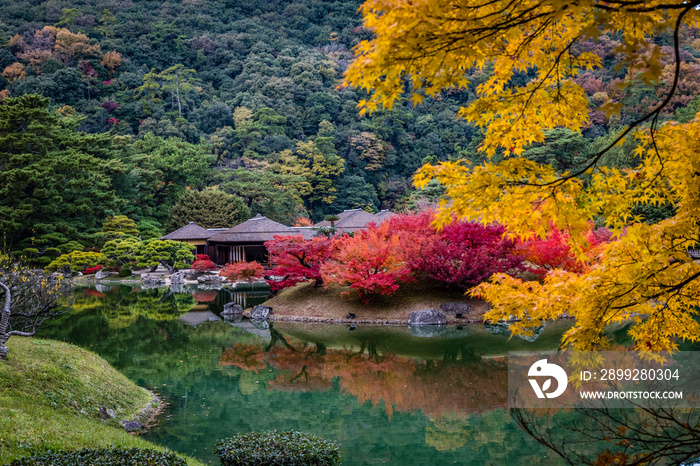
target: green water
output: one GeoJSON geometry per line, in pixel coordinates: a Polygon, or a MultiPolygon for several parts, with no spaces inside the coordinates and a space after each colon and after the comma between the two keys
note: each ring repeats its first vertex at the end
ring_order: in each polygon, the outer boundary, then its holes
{"type": "Polygon", "coordinates": [[[257,430],[301,430],[338,442],[344,465],[381,464],[414,465],[514,465],[559,464],[556,458],[517,426],[506,408],[507,372],[503,357],[509,350],[554,349],[568,323],[549,324],[535,342],[509,338],[481,325],[453,327],[433,337],[414,335],[405,327],[391,327],[274,323],[270,329],[258,329],[246,322],[226,322],[218,317],[224,303],[235,300],[253,305],[266,299],[260,294],[236,295],[229,291],[152,289],[143,291],[124,286],[77,290],[72,311],[43,327],[42,336],[69,341],[96,352],[139,385],[155,391],[170,404],[145,438],[216,465],[220,463],[213,453],[215,442],[233,434],[257,430]]]}

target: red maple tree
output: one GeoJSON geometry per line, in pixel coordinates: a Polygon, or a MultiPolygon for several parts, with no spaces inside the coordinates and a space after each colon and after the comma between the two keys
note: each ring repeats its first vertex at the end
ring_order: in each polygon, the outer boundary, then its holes
{"type": "Polygon", "coordinates": [[[282,278],[268,281],[273,291],[292,286],[313,279],[316,287],[324,284],[320,271],[321,265],[330,258],[331,250],[331,240],[325,237],[315,237],[310,240],[304,240],[301,235],[293,236],[283,236],[275,235],[273,240],[264,243],[269,253],[270,262],[276,265],[269,274],[282,278]]]}

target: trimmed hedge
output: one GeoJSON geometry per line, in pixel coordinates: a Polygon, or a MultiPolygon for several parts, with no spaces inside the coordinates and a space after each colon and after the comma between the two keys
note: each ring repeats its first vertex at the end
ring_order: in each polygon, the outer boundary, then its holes
{"type": "Polygon", "coordinates": [[[326,466],[339,465],[341,461],[338,446],[334,443],[315,436],[293,431],[283,432],[267,431],[242,434],[222,441],[216,445],[216,453],[219,457],[223,466],[326,466]]]}
{"type": "Polygon", "coordinates": [[[122,278],[132,275],[132,271],[130,268],[126,267],[123,267],[119,270],[118,275],[121,279],[122,278]]]}
{"type": "Polygon", "coordinates": [[[12,462],[9,466],[130,466],[138,464],[144,466],[187,466],[186,461],[174,454],[136,448],[126,449],[103,449],[86,449],[74,451],[59,451],[55,452],[49,451],[40,455],[20,458],[12,462]]]}

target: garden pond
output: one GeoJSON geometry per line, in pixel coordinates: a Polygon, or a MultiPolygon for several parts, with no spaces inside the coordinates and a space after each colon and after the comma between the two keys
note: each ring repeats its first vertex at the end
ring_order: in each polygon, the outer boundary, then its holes
{"type": "Polygon", "coordinates": [[[67,341],[95,352],[136,383],[159,394],[169,405],[144,438],[215,465],[219,463],[213,452],[216,441],[243,432],[267,430],[297,430],[322,436],[339,444],[344,465],[383,464],[433,464],[516,465],[559,464],[558,458],[518,427],[507,407],[507,368],[504,356],[515,350],[554,350],[570,321],[550,323],[536,339],[509,338],[507,329],[481,325],[449,326],[438,331],[412,330],[405,326],[362,326],[279,322],[257,326],[244,318],[226,320],[220,316],[224,304],[233,301],[248,307],[265,301],[265,292],[237,293],[230,289],[160,288],[145,290],[129,285],[77,287],[71,311],[43,326],[39,336],[67,341]]]}

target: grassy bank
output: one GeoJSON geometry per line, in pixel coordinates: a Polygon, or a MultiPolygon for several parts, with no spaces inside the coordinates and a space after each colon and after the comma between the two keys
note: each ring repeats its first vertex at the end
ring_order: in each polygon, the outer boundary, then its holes
{"type": "MultiPolygon", "coordinates": [[[[369,304],[349,300],[339,296],[346,289],[316,287],[310,282],[285,289],[269,300],[265,304],[273,308],[271,319],[295,319],[309,321],[331,321],[345,322],[347,314],[354,313],[356,322],[406,323],[412,311],[426,309],[439,309],[440,304],[447,302],[462,302],[471,304],[471,312],[466,315],[464,321],[481,322],[488,307],[484,301],[467,298],[461,291],[451,291],[446,289],[419,283],[403,285],[396,294],[388,296],[379,296],[369,304]]],[[[448,319],[454,319],[454,315],[447,315],[448,319]]]]}
{"type": "MultiPolygon", "coordinates": [[[[7,342],[10,352],[7,360],[0,363],[0,464],[5,464],[20,456],[27,456],[36,451],[63,449],[78,449],[88,447],[136,447],[163,450],[159,447],[127,433],[120,428],[120,420],[136,418],[151,402],[151,395],[128,380],[97,355],[69,344],[48,340],[16,337],[7,342]],[[113,410],[116,417],[106,422],[102,421],[99,410],[100,405],[113,410]]],[[[190,465],[202,465],[194,460],[188,460],[190,465]]]]}

